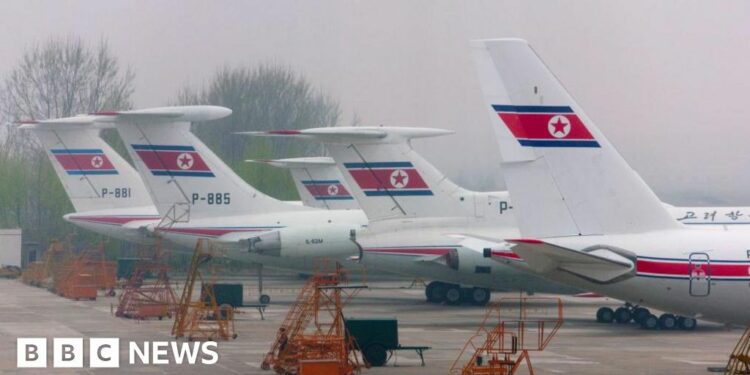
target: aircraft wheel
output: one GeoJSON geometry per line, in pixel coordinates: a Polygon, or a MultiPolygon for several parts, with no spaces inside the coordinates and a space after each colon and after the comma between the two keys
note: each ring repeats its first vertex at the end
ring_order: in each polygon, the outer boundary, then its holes
{"type": "Polygon", "coordinates": [[[611,308],[607,307],[603,307],[598,310],[596,315],[597,321],[597,322],[602,323],[612,323],[614,320],[614,312],[611,308]]]}
{"type": "Polygon", "coordinates": [[[431,282],[427,287],[425,291],[428,302],[433,303],[441,303],[445,301],[445,296],[447,288],[447,285],[441,282],[431,282]]]}
{"type": "Polygon", "coordinates": [[[659,322],[658,318],[654,315],[653,314],[649,314],[648,316],[643,319],[641,323],[641,327],[648,330],[654,330],[658,328],[659,326],[659,322]]]}
{"type": "Polygon", "coordinates": [[[621,308],[616,309],[614,313],[614,318],[617,323],[623,324],[631,322],[632,316],[631,312],[628,308],[624,307],[619,307],[621,308]]]}
{"type": "Polygon", "coordinates": [[[661,329],[670,330],[675,329],[677,326],[677,321],[676,317],[672,314],[664,313],[666,314],[662,314],[659,318],[659,326],[661,329]]]}
{"type": "Polygon", "coordinates": [[[633,310],[632,314],[634,322],[638,323],[640,324],[644,318],[651,314],[649,310],[646,308],[641,307],[637,307],[633,310]]]}
{"type": "Polygon", "coordinates": [[[462,298],[462,293],[461,288],[457,285],[449,285],[446,290],[445,295],[445,302],[450,305],[460,305],[462,298]]]}
{"type": "Polygon", "coordinates": [[[473,305],[480,306],[485,306],[489,302],[491,295],[489,289],[485,288],[480,288],[476,287],[469,290],[469,300],[473,305]]]}
{"type": "Polygon", "coordinates": [[[268,304],[271,302],[271,298],[269,295],[263,294],[259,297],[259,302],[262,304],[268,304]]]}
{"type": "Polygon", "coordinates": [[[677,326],[682,330],[690,331],[695,329],[697,325],[697,323],[696,319],[688,317],[679,317],[677,320],[677,326]]]}

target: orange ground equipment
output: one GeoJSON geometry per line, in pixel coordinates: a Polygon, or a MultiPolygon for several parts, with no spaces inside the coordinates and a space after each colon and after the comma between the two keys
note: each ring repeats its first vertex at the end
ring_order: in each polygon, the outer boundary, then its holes
{"type": "Polygon", "coordinates": [[[202,339],[211,340],[221,339],[226,340],[233,339],[237,337],[234,327],[234,309],[229,305],[217,305],[216,298],[212,287],[203,287],[203,285],[215,284],[212,276],[215,272],[202,271],[200,266],[204,266],[220,253],[211,243],[204,239],[199,239],[197,243],[188,272],[182,294],[175,310],[175,319],[171,333],[177,338],[186,337],[189,341],[202,339]],[[196,281],[200,281],[200,292],[197,299],[193,298],[196,281]]]}
{"type": "Polygon", "coordinates": [[[296,301],[289,311],[277,334],[271,349],[264,359],[261,367],[265,370],[273,370],[279,374],[327,374],[346,375],[358,373],[361,367],[355,353],[356,345],[351,337],[345,333],[345,324],[342,308],[363,286],[341,285],[346,283],[346,275],[341,267],[337,264],[333,267],[328,267],[324,264],[308,281],[299,293],[296,301]]]}
{"type": "Polygon", "coordinates": [[[558,298],[505,298],[489,305],[483,322],[475,335],[471,337],[450,369],[449,375],[499,375],[516,374],[521,365],[526,362],[529,374],[534,374],[529,352],[544,350],[563,323],[562,301],[558,298]]]}
{"type": "Polygon", "coordinates": [[[51,286],[51,279],[66,262],[71,256],[67,246],[63,242],[56,240],[52,240],[48,248],[42,256],[41,260],[28,264],[21,277],[23,282],[29,285],[40,287],[51,286]]]}
{"type": "Polygon", "coordinates": [[[747,328],[738,342],[730,357],[724,373],[728,375],[750,374],[750,328],[747,328]]]}
{"type": "Polygon", "coordinates": [[[130,276],[123,288],[116,311],[114,316],[134,319],[142,319],[172,317],[177,301],[169,279],[169,266],[166,261],[167,257],[161,246],[161,242],[157,241],[156,245],[148,250],[146,255],[141,257],[134,267],[130,276]]]}
{"type": "Polygon", "coordinates": [[[59,294],[65,297],[77,300],[82,299],[96,299],[98,290],[103,289],[107,290],[107,295],[114,296],[114,288],[116,284],[116,263],[106,260],[104,253],[104,246],[102,242],[98,246],[86,249],[82,251],[74,258],[68,259],[60,269],[56,272],[54,277],[55,285],[55,291],[59,294]]]}

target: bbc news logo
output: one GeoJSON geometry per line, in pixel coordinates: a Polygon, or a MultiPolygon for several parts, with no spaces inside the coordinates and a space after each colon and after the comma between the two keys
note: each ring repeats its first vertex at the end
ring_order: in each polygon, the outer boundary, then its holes
{"type": "MultiPolygon", "coordinates": [[[[213,341],[199,342],[154,341],[135,342],[131,340],[128,344],[128,354],[127,363],[131,365],[201,364],[210,365],[218,363],[217,343],[213,341]]],[[[88,368],[120,368],[120,338],[88,338],[88,368]]],[[[84,338],[53,338],[52,343],[52,368],[84,368],[84,338]]],[[[48,368],[48,343],[46,338],[17,338],[17,368],[48,368]]]]}

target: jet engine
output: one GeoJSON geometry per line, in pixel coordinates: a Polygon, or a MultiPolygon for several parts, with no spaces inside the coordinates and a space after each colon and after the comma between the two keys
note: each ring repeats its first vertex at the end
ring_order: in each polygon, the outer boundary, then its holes
{"type": "Polygon", "coordinates": [[[317,257],[342,258],[361,255],[359,246],[356,242],[356,230],[348,225],[319,225],[317,226],[297,226],[266,232],[245,240],[249,252],[261,255],[283,257],[293,257],[297,258],[304,257],[317,257]]]}

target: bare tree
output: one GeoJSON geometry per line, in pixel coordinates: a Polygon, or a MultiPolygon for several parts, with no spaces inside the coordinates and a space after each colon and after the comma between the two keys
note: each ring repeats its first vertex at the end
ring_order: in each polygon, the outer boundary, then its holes
{"type": "Polygon", "coordinates": [[[0,129],[0,197],[0,225],[16,225],[29,230],[25,233],[42,242],[60,233],[66,226],[61,216],[69,210],[71,206],[42,149],[32,137],[21,133],[9,123],[24,119],[43,119],[69,116],[109,109],[126,109],[131,107],[130,97],[133,92],[134,74],[131,69],[122,69],[105,40],[92,47],[77,37],[51,39],[31,47],[24,53],[15,67],[5,78],[0,87],[0,114],[5,125],[0,129]]]}
{"type": "Polygon", "coordinates": [[[306,79],[287,67],[275,65],[262,65],[255,67],[226,67],[219,69],[204,87],[198,90],[184,87],[178,95],[178,102],[182,104],[208,104],[225,106],[233,110],[233,116],[205,126],[198,124],[192,129],[199,137],[241,175],[255,186],[279,198],[289,199],[297,196],[287,172],[267,167],[244,163],[244,159],[284,157],[321,154],[323,149],[320,145],[280,139],[257,139],[234,135],[240,131],[283,129],[295,129],[324,126],[334,126],[339,121],[340,109],[336,102],[312,86],[306,79]]]}

